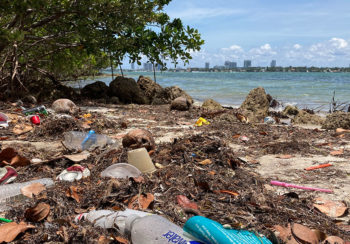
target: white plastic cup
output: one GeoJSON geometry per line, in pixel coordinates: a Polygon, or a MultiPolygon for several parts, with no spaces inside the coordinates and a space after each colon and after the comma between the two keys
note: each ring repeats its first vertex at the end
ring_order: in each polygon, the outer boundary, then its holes
{"type": "Polygon", "coordinates": [[[141,148],[133,150],[132,150],[128,152],[128,163],[134,166],[139,169],[142,173],[151,173],[155,171],[156,169],[146,149],[147,148],[141,148]]]}

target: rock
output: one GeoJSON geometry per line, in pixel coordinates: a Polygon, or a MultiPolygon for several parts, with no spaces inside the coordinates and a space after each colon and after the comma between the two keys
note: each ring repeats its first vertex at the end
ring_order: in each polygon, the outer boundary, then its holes
{"type": "Polygon", "coordinates": [[[130,103],[143,104],[147,103],[146,98],[143,94],[140,88],[137,84],[134,79],[130,78],[126,78],[121,76],[117,76],[110,84],[109,88],[109,92],[110,96],[114,96],[118,97],[121,102],[126,104],[130,103]]]}
{"type": "Polygon", "coordinates": [[[151,79],[152,78],[140,76],[137,82],[138,85],[145,96],[150,104],[152,104],[155,97],[163,92],[163,88],[157,83],[151,79]]]}
{"type": "Polygon", "coordinates": [[[79,109],[71,100],[67,99],[57,99],[52,105],[52,109],[57,113],[63,113],[74,114],[78,112],[79,110],[79,109]]]}
{"type": "Polygon", "coordinates": [[[179,97],[175,99],[171,102],[171,104],[170,109],[173,110],[185,111],[189,110],[189,109],[191,106],[191,104],[186,97],[179,97]]]}
{"type": "Polygon", "coordinates": [[[32,94],[36,97],[38,102],[44,102],[53,101],[60,98],[64,97],[69,99],[76,100],[80,97],[79,96],[75,90],[74,88],[56,84],[49,80],[38,80],[40,81],[33,82],[30,84],[28,88],[31,93],[32,94]]]}
{"type": "Polygon", "coordinates": [[[37,99],[32,95],[28,95],[26,96],[22,99],[25,103],[36,104],[37,104],[37,99]]]}
{"type": "Polygon", "coordinates": [[[236,115],[227,113],[225,113],[219,116],[219,120],[224,121],[231,123],[235,123],[240,122],[236,115]]]}
{"type": "Polygon", "coordinates": [[[350,129],[350,113],[344,112],[334,112],[336,113],[329,114],[322,125],[323,130],[324,129],[329,129],[327,130],[341,128],[346,129],[350,129]]]}
{"type": "Polygon", "coordinates": [[[108,97],[108,94],[109,88],[104,82],[100,81],[99,81],[94,82],[94,83],[86,85],[81,91],[81,95],[87,98],[94,99],[96,99],[108,97]]]}
{"type": "Polygon", "coordinates": [[[155,148],[155,143],[154,139],[152,135],[149,131],[142,129],[136,129],[131,131],[126,135],[125,135],[122,141],[122,144],[124,148],[136,149],[139,148],[145,147],[148,151],[156,149],[155,148]]]}
{"type": "Polygon", "coordinates": [[[277,108],[275,107],[279,106],[279,102],[275,99],[269,94],[267,94],[267,97],[270,105],[268,105],[272,108],[277,108]]]}
{"type": "Polygon", "coordinates": [[[305,124],[320,125],[324,122],[325,118],[323,118],[320,116],[315,114],[311,114],[305,111],[301,110],[294,118],[292,121],[295,124],[305,124]]]}
{"type": "Polygon", "coordinates": [[[112,96],[114,97],[110,97],[108,101],[109,103],[114,104],[120,104],[120,101],[118,97],[112,96]]]}
{"type": "Polygon", "coordinates": [[[248,117],[251,122],[259,122],[263,120],[268,114],[268,112],[270,105],[268,98],[268,97],[263,87],[259,87],[250,91],[250,92],[241,106],[241,109],[243,109],[243,113],[248,117]]]}
{"type": "Polygon", "coordinates": [[[212,99],[207,99],[207,101],[206,99],[202,105],[202,108],[210,110],[219,110],[223,109],[220,103],[219,103],[212,99]]]}
{"type": "Polygon", "coordinates": [[[297,115],[299,112],[298,108],[295,106],[294,106],[289,105],[285,107],[282,113],[284,116],[293,115],[297,115]]]}
{"type": "Polygon", "coordinates": [[[172,87],[167,87],[162,89],[162,91],[155,96],[152,102],[152,104],[158,105],[163,104],[169,104],[174,100],[179,97],[186,97],[189,103],[193,104],[193,100],[191,96],[189,95],[183,90],[177,86],[170,86],[172,87]]]}

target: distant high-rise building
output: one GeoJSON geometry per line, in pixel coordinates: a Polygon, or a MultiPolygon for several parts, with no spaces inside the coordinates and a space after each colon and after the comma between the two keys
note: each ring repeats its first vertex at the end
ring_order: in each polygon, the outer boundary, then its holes
{"type": "Polygon", "coordinates": [[[226,69],[230,69],[237,68],[237,63],[235,62],[225,61],[225,63],[224,64],[226,69]]]}
{"type": "Polygon", "coordinates": [[[152,71],[152,67],[153,69],[152,64],[153,63],[144,63],[143,66],[144,66],[144,70],[147,71],[152,71]]]}
{"type": "Polygon", "coordinates": [[[163,66],[161,64],[157,64],[156,66],[156,70],[160,71],[161,69],[162,71],[163,66]]]}
{"type": "Polygon", "coordinates": [[[276,67],[276,60],[272,60],[271,63],[270,67],[276,67]]]}
{"type": "Polygon", "coordinates": [[[135,64],[133,63],[131,63],[131,70],[135,70],[135,64]]]}
{"type": "Polygon", "coordinates": [[[205,64],[205,69],[209,69],[210,68],[210,64],[211,63],[207,62],[205,64]]]}
{"type": "Polygon", "coordinates": [[[244,60],[244,68],[248,68],[251,67],[251,60],[244,60]]]}

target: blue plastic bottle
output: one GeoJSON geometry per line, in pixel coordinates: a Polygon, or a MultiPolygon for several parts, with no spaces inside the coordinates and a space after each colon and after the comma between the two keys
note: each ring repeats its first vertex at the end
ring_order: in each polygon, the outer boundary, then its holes
{"type": "Polygon", "coordinates": [[[184,227],[184,231],[190,234],[199,240],[207,244],[272,244],[266,237],[258,235],[256,233],[244,230],[232,230],[223,228],[222,225],[217,222],[207,218],[200,216],[196,216],[191,218],[185,223],[184,227]]]}
{"type": "Polygon", "coordinates": [[[92,145],[96,143],[96,140],[97,138],[94,130],[90,130],[88,134],[85,138],[82,143],[82,150],[86,150],[90,148],[92,145]]]}

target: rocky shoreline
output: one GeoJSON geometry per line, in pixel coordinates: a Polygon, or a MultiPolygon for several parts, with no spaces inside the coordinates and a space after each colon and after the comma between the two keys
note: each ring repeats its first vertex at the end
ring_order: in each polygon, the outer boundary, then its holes
{"type": "MultiPolygon", "coordinates": [[[[326,236],[337,236],[350,241],[349,215],[345,212],[341,215],[318,210],[319,198],[333,202],[349,202],[350,146],[349,113],[337,112],[319,120],[310,112],[290,107],[279,113],[269,110],[272,100],[261,87],[250,92],[240,109],[224,108],[214,100],[207,100],[200,106],[193,105],[190,97],[177,88],[166,89],[155,86],[149,79],[144,79],[139,87],[143,98],[150,104],[109,104],[99,103],[100,96],[89,101],[74,100],[75,104],[59,103],[52,107],[48,116],[42,117],[41,124],[19,134],[17,129],[29,124],[28,119],[22,115],[17,104],[1,103],[1,109],[11,120],[8,128],[0,130],[2,149],[12,147],[22,156],[32,161],[29,165],[16,167],[18,174],[16,183],[44,177],[55,179],[58,174],[75,163],[61,155],[73,154],[61,144],[65,132],[94,130],[115,140],[114,145],[92,151],[90,156],[78,163],[92,171],[90,177],[72,183],[56,181],[55,185],[34,198],[8,203],[11,208],[1,212],[0,216],[19,222],[23,220],[27,209],[41,202],[49,204],[51,212],[45,220],[31,223],[36,227],[17,237],[15,243],[32,243],[97,242],[104,238],[107,243],[128,243],[128,237],[118,235],[117,231],[94,228],[88,221],[77,224],[73,220],[75,215],[95,209],[106,209],[117,210],[126,208],[134,196],[152,194],[155,200],[143,211],[162,215],[180,226],[190,217],[199,214],[237,229],[248,229],[264,234],[276,243],[297,243],[294,237],[288,234],[289,225],[300,224],[324,234],[319,240],[324,240],[326,236]],[[146,129],[154,139],[155,148],[150,150],[151,158],[157,169],[153,174],[144,174],[141,181],[133,179],[115,180],[100,177],[100,173],[111,164],[126,162],[128,146],[122,144],[124,136],[136,129],[146,129]],[[331,189],[333,193],[326,193],[279,187],[270,185],[271,179],[300,185],[331,189]],[[197,212],[180,206],[177,200],[177,195],[184,195],[198,206],[197,212]],[[331,162],[331,167],[311,171],[304,171],[308,167],[331,162]],[[309,129],[294,125],[298,123],[316,123],[317,128],[309,129]],[[196,121],[201,117],[211,123],[195,127],[196,121]],[[73,197],[68,193],[72,186],[77,196],[73,197]],[[266,116],[272,119],[263,123],[266,116]],[[151,105],[160,102],[164,105],[151,105]]],[[[118,96],[118,103],[136,102],[134,96],[128,97],[118,85],[123,84],[124,80],[112,86],[118,96]]],[[[89,90],[91,95],[96,93],[95,88],[89,90]]]]}

